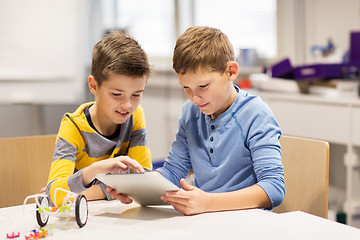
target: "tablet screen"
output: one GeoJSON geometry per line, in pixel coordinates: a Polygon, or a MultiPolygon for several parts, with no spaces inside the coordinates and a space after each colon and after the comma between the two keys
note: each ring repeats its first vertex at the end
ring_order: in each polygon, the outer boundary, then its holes
{"type": "Polygon", "coordinates": [[[141,205],[145,206],[150,205],[157,205],[166,204],[159,198],[163,195],[168,191],[176,191],[181,189],[157,172],[146,172],[144,173],[115,174],[98,174],[96,178],[105,184],[123,194],[128,196],[141,205]]]}

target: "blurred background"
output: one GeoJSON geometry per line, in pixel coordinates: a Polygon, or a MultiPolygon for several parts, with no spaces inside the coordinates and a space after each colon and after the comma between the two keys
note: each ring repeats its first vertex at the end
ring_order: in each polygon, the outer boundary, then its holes
{"type": "MultiPolygon", "coordinates": [[[[315,47],[333,45],[335,50],[327,61],[341,61],[350,48],[350,31],[360,31],[360,0],[164,0],[0,0],[0,137],[11,137],[50,134],[56,134],[64,112],[73,112],[82,102],[94,100],[88,91],[87,82],[91,61],[92,48],[106,33],[114,29],[126,31],[136,39],[148,54],[154,71],[148,82],[141,104],[145,110],[149,144],[152,152],[153,161],[160,162],[166,157],[177,128],[177,120],[186,97],[178,84],[176,75],[172,68],[172,52],[177,37],[189,27],[195,25],[204,25],[218,28],[227,34],[233,44],[240,70],[239,80],[246,79],[252,74],[261,73],[282,59],[289,58],[294,66],[324,61],[324,55],[316,54],[315,47]]],[[[334,203],[337,207],[345,200],[346,176],[343,158],[347,146],[331,141],[330,174],[330,183],[334,188],[334,203]]]]}

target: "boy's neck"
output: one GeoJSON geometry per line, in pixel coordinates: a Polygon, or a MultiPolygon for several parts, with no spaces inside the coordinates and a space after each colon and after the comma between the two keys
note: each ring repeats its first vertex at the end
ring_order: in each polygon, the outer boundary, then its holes
{"type": "Polygon", "coordinates": [[[103,117],[101,117],[105,115],[99,112],[95,102],[89,109],[90,116],[93,124],[98,132],[103,135],[106,136],[110,136],[112,135],[116,132],[118,125],[110,121],[108,121],[103,117]]]}

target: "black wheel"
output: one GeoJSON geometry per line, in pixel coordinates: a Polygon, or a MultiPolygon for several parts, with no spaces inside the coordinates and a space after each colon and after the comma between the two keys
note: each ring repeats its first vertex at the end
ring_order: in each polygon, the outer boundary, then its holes
{"type": "MultiPolygon", "coordinates": [[[[38,205],[37,206],[36,211],[36,215],[37,221],[40,227],[44,227],[47,223],[49,218],[49,215],[45,212],[44,212],[40,209],[38,205]]],[[[49,207],[49,202],[48,198],[44,197],[39,197],[39,203],[42,208],[49,207]]]]}
{"type": "Polygon", "coordinates": [[[76,220],[79,227],[83,227],[87,222],[88,216],[88,207],[86,197],[83,195],[78,195],[76,200],[75,213],[76,220]]]}

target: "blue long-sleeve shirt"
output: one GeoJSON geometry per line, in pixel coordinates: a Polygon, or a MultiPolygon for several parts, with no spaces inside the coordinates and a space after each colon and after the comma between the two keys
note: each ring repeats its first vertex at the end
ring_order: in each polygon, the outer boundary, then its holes
{"type": "Polygon", "coordinates": [[[281,135],[281,131],[269,107],[258,97],[237,88],[239,93],[232,105],[223,113],[214,119],[201,113],[200,109],[189,100],[184,104],[179,122],[179,128],[176,134],[176,138],[171,147],[168,158],[166,159],[163,167],[157,169],[161,174],[178,186],[181,178],[185,178],[190,170],[193,169],[195,178],[194,185],[207,192],[227,192],[234,191],[257,184],[264,189],[271,201],[272,207],[276,207],[282,202],[285,193],[284,182],[284,176],[279,139],[281,135]]]}

